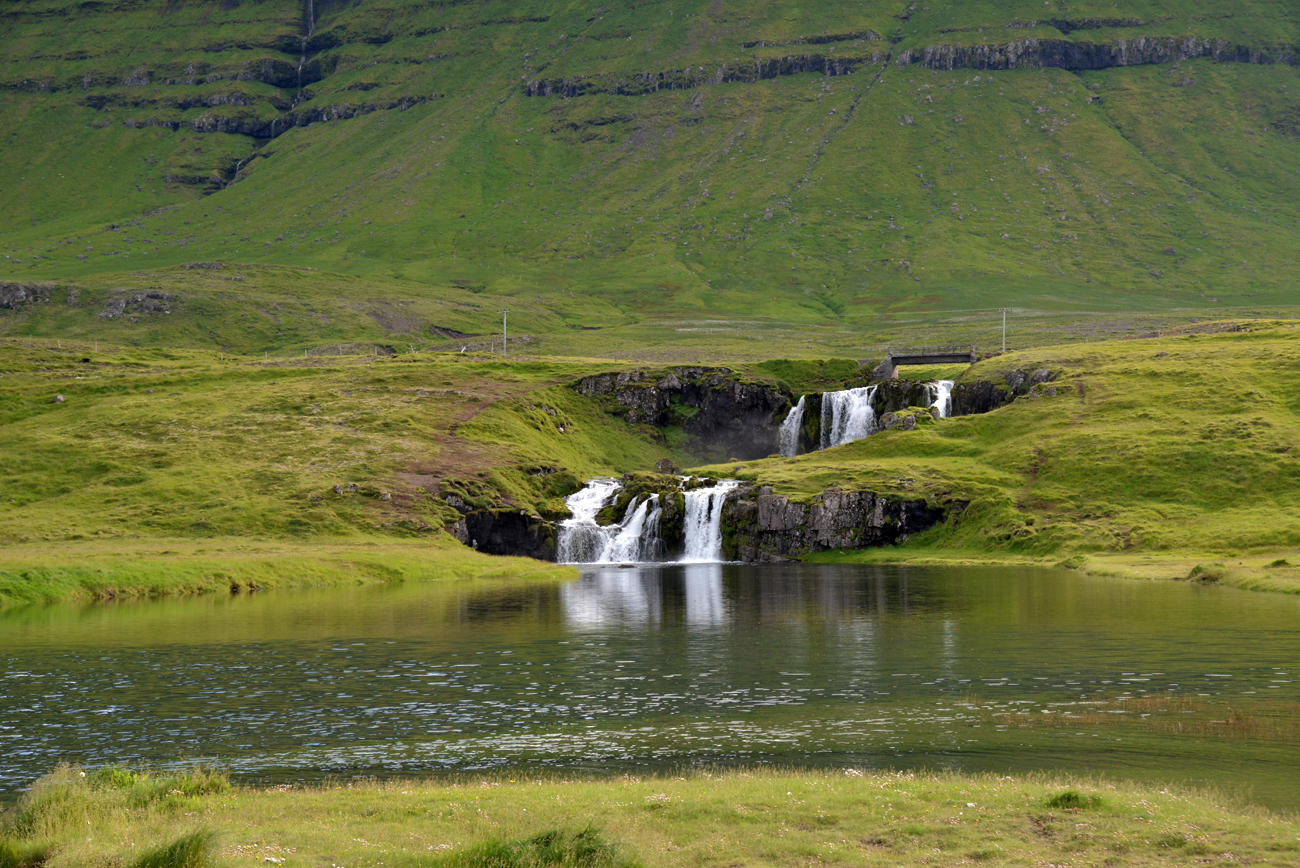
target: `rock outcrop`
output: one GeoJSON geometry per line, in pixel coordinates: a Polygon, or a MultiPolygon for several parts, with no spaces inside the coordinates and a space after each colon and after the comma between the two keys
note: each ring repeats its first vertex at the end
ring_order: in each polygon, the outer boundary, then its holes
{"type": "Polygon", "coordinates": [[[20,310],[31,305],[50,302],[51,291],[57,287],[47,284],[13,283],[0,283],[0,309],[11,310],[20,310]]]}
{"type": "Polygon", "coordinates": [[[1130,66],[1169,63],[1205,58],[1224,63],[1277,64],[1297,64],[1297,51],[1287,45],[1265,50],[1232,44],[1222,40],[1187,37],[1138,37],[1103,42],[1077,41],[1067,39],[1033,38],[1009,42],[962,45],[939,44],[900,52],[893,62],[898,65],[918,64],[932,69],[992,69],[1058,68],[1070,70],[1097,70],[1130,66]]]}
{"type": "Polygon", "coordinates": [[[955,385],[952,395],[952,416],[960,416],[986,413],[1012,402],[1017,398],[1030,393],[1036,388],[1053,380],[1054,374],[1048,369],[1043,368],[1030,371],[1012,370],[1005,375],[1003,384],[990,381],[976,381],[955,385]]]}
{"type": "Polygon", "coordinates": [[[879,63],[887,57],[887,50],[880,48],[855,56],[837,56],[817,54],[804,54],[754,59],[710,68],[698,67],[623,75],[574,76],[561,79],[541,79],[528,82],[523,87],[525,96],[556,96],[568,98],[596,94],[639,96],[666,90],[685,90],[711,84],[734,83],[752,83],[768,79],[811,72],[829,76],[847,75],[862,67],[879,63]]]}
{"type": "Polygon", "coordinates": [[[457,539],[483,553],[498,555],[525,556],[540,560],[555,561],[557,524],[538,515],[521,510],[480,510],[469,512],[450,528],[451,532],[457,539]]]}
{"type": "Polygon", "coordinates": [[[627,410],[621,414],[630,424],[646,424],[659,428],[677,427],[688,436],[687,449],[699,455],[712,458],[751,460],[778,452],[778,428],[791,406],[790,397],[774,386],[746,381],[727,368],[680,367],[658,374],[641,371],[602,374],[584,378],[573,384],[573,390],[589,397],[606,397],[627,410]]]}
{"type": "Polygon", "coordinates": [[[815,496],[809,504],[795,502],[783,495],[774,494],[769,487],[743,487],[730,494],[723,509],[724,556],[747,562],[778,562],[821,551],[875,547],[894,544],[943,520],[946,510],[921,500],[906,500],[879,495],[866,491],[844,491],[833,487],[815,496]]]}
{"type": "Polygon", "coordinates": [[[112,298],[107,301],[98,316],[104,319],[115,319],[145,314],[169,314],[177,297],[173,294],[152,290],[145,292],[138,292],[112,298]]]}

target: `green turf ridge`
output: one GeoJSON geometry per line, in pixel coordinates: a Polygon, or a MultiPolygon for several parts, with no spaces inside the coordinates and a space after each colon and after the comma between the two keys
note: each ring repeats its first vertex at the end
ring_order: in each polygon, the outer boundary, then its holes
{"type": "Polygon", "coordinates": [[[1079,866],[1233,864],[1291,866],[1300,852],[1300,828],[1295,821],[1209,792],[1050,775],[1012,776],[905,773],[848,768],[820,771],[761,769],[583,780],[520,771],[469,777],[456,781],[345,782],[302,788],[286,785],[260,789],[230,785],[209,772],[144,774],[116,769],[91,772],[64,766],[38,781],[6,817],[5,853],[40,852],[49,868],[102,863],[129,864],[170,848],[185,849],[211,839],[197,868],[264,865],[509,866],[743,866],[807,864],[873,866],[1067,864],[1079,866]],[[525,861],[489,861],[488,853],[525,861]]]}

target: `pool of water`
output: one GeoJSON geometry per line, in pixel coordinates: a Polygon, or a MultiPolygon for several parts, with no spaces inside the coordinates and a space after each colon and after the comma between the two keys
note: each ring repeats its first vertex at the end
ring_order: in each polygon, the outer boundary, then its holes
{"type": "Polygon", "coordinates": [[[595,773],[660,771],[701,764],[919,768],[1022,774],[1045,769],[1216,786],[1275,808],[1300,809],[1294,769],[1300,768],[1300,599],[1189,585],[1105,580],[1046,570],[706,564],[590,569],[571,584],[414,584],[110,605],[29,608],[0,616],[0,797],[8,799],[58,762],[170,765],[214,761],[245,781],[309,781],[331,776],[420,776],[509,767],[595,773]]]}

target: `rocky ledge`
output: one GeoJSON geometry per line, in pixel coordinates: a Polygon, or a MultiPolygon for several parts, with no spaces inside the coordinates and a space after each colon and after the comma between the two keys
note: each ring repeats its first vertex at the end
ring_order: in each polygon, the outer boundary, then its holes
{"type": "Polygon", "coordinates": [[[792,501],[786,496],[773,493],[770,487],[742,487],[729,495],[723,509],[724,556],[746,562],[776,562],[789,560],[811,553],[836,549],[857,549],[893,545],[944,520],[948,510],[964,508],[965,504],[934,506],[923,500],[906,500],[879,495],[868,491],[846,491],[834,488],[823,491],[806,504],[792,501]]]}
{"type": "Polygon", "coordinates": [[[678,428],[688,436],[687,450],[706,458],[752,460],[778,452],[778,430],[791,406],[790,398],[775,386],[746,381],[727,368],[680,367],[656,374],[640,371],[601,374],[583,378],[572,385],[573,390],[589,397],[606,397],[625,409],[619,413],[630,424],[646,424],[659,428],[678,428]]]}

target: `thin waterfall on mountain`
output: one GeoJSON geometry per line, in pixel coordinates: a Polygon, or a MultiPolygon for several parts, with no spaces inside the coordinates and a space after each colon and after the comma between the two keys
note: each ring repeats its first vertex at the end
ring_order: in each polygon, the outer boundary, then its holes
{"type": "Polygon", "coordinates": [[[792,457],[797,454],[799,435],[805,410],[806,396],[801,396],[782,424],[779,430],[779,450],[781,455],[785,457],[792,457]]]}
{"type": "Polygon", "coordinates": [[[314,32],[314,0],[307,0],[306,6],[307,18],[307,33],[300,38],[301,46],[301,54],[297,72],[297,82],[298,90],[302,91],[302,71],[305,63],[307,51],[307,44],[314,32]]]}
{"type": "Polygon", "coordinates": [[[685,493],[684,548],[683,562],[716,562],[722,560],[722,546],[721,523],[726,494],[740,484],[737,480],[722,480],[712,487],[696,489],[685,493]]]}
{"type": "Polygon", "coordinates": [[[930,407],[937,409],[941,418],[946,418],[951,415],[952,403],[952,393],[955,383],[951,380],[940,380],[927,384],[932,401],[930,407]]]}
{"type": "Polygon", "coordinates": [[[822,399],[820,448],[825,449],[863,438],[875,432],[875,413],[872,403],[878,387],[873,385],[823,394],[822,399]]]}

